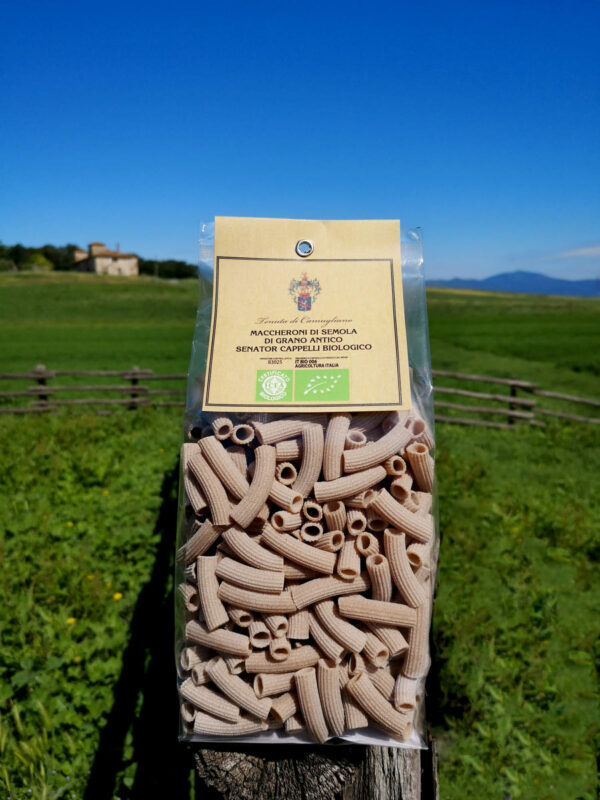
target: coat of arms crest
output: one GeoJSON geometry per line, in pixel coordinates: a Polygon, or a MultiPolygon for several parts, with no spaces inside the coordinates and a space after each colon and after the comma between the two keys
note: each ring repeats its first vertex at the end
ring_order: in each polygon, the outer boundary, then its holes
{"type": "Polygon", "coordinates": [[[309,280],[306,272],[303,272],[300,280],[293,278],[290,283],[289,292],[293,301],[297,306],[298,311],[311,311],[312,305],[315,301],[321,290],[317,277],[309,280]]]}

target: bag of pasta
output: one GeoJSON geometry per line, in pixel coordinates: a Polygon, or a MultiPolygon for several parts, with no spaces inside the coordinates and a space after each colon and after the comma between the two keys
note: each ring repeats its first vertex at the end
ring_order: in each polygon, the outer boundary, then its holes
{"type": "Polygon", "coordinates": [[[200,303],[192,351],[182,451],[177,563],[176,654],[181,712],[181,737],[187,740],[237,740],[299,743],[344,740],[357,743],[424,747],[424,685],[430,662],[429,635],[436,557],[436,523],[432,511],[434,450],[431,377],[420,235],[413,230],[401,239],[399,221],[325,221],[217,218],[203,236],[203,270],[212,282],[212,297],[200,303]]]}

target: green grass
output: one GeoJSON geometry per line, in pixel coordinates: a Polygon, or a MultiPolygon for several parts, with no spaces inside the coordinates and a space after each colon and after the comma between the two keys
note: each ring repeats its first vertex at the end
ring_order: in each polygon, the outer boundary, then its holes
{"type": "MultiPolygon", "coordinates": [[[[4,461],[0,484],[0,627],[3,631],[0,670],[0,795],[15,798],[81,797],[89,780],[102,782],[107,797],[189,796],[190,761],[176,742],[171,647],[172,629],[169,566],[174,528],[174,477],[182,414],[181,410],[120,412],[108,418],[82,413],[40,418],[0,417],[4,461]]],[[[428,706],[440,747],[441,796],[445,800],[464,797],[587,800],[595,796],[595,753],[600,715],[593,648],[599,632],[598,564],[600,523],[595,481],[600,467],[598,427],[552,424],[544,431],[522,427],[513,432],[440,425],[437,430],[440,522],[443,535],[434,628],[436,652],[428,706]]],[[[161,372],[187,370],[197,299],[197,284],[99,278],[91,275],[0,275],[1,371],[22,371],[40,362],[54,368],[126,369],[134,364],[161,372]]],[[[433,367],[538,381],[543,388],[600,397],[598,301],[437,291],[428,292],[433,367]]]]}

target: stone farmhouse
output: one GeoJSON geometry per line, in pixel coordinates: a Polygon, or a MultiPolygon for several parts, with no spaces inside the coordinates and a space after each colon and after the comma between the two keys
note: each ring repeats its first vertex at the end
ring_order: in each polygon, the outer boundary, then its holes
{"type": "Polygon", "coordinates": [[[107,248],[104,243],[95,242],[88,245],[88,251],[78,249],[74,251],[75,269],[79,271],[92,272],[104,275],[110,275],[135,276],[139,275],[138,260],[136,254],[122,253],[117,244],[117,249],[113,251],[107,248]]]}

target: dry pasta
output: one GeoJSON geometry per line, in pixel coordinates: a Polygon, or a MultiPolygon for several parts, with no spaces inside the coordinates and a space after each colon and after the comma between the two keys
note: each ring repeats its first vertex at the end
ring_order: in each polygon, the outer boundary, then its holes
{"type": "Polygon", "coordinates": [[[299,512],[302,507],[303,499],[302,495],[298,492],[286,486],[278,480],[274,480],[269,495],[269,499],[277,505],[287,511],[295,515],[299,512]]]}
{"type": "Polygon", "coordinates": [[[251,686],[239,677],[231,674],[222,658],[214,658],[207,666],[207,670],[214,684],[237,706],[246,710],[254,716],[265,721],[271,709],[272,702],[269,698],[258,699],[251,686]]]}
{"type": "Polygon", "coordinates": [[[265,544],[286,558],[318,572],[325,573],[333,573],[336,561],[336,555],[313,547],[290,536],[278,533],[266,525],[261,536],[261,543],[265,544]]]}
{"type": "Polygon", "coordinates": [[[289,658],[284,661],[278,661],[273,659],[270,654],[260,653],[252,653],[246,660],[246,671],[249,673],[274,673],[295,672],[300,669],[310,666],[314,666],[318,661],[320,657],[319,651],[313,645],[304,645],[291,652],[289,658]]]}
{"type": "Polygon", "coordinates": [[[280,695],[272,702],[271,713],[274,719],[281,723],[285,723],[287,720],[298,712],[299,707],[296,694],[293,692],[287,692],[284,694],[280,695]]]}
{"type": "Polygon", "coordinates": [[[361,567],[361,561],[360,556],[356,549],[355,544],[353,539],[347,539],[344,543],[337,557],[336,568],[337,574],[344,580],[352,581],[360,575],[361,567]]]}
{"type": "Polygon", "coordinates": [[[430,515],[424,516],[413,514],[396,501],[386,490],[381,489],[370,506],[395,527],[405,532],[418,541],[427,542],[434,536],[433,521],[430,515]]]}
{"type": "Polygon", "coordinates": [[[281,571],[284,565],[283,558],[262,547],[258,542],[252,539],[241,529],[234,527],[222,532],[222,538],[226,544],[230,547],[234,554],[250,565],[259,569],[277,571],[281,571]]]}
{"type": "Polygon", "coordinates": [[[382,555],[378,554],[374,554],[367,557],[366,562],[367,571],[370,577],[372,589],[372,598],[376,600],[390,601],[392,596],[392,580],[388,560],[382,555]]]}
{"type": "Polygon", "coordinates": [[[233,429],[233,423],[228,417],[218,417],[211,422],[211,432],[214,432],[215,437],[219,440],[225,440],[230,437],[233,429]]]}
{"type": "Polygon", "coordinates": [[[297,477],[297,470],[293,463],[286,461],[277,463],[275,475],[277,481],[284,485],[289,486],[294,483],[297,477]]]}
{"type": "Polygon", "coordinates": [[[250,643],[254,649],[262,649],[269,646],[271,639],[271,634],[263,620],[253,620],[248,628],[250,643]]]}
{"type": "Polygon", "coordinates": [[[245,528],[255,519],[267,499],[275,477],[275,449],[267,445],[262,445],[254,450],[256,467],[248,491],[236,506],[230,512],[231,517],[240,527],[245,528]]]}
{"type": "Polygon", "coordinates": [[[253,614],[249,611],[245,609],[241,609],[234,606],[228,605],[227,610],[230,620],[239,627],[248,628],[254,620],[253,614]]]}
{"type": "Polygon", "coordinates": [[[204,735],[221,736],[226,737],[247,735],[267,730],[268,726],[266,722],[250,717],[246,718],[242,717],[236,722],[229,722],[221,720],[210,714],[202,712],[198,712],[194,720],[194,734],[199,735],[204,735]]]}
{"type": "Polygon", "coordinates": [[[371,681],[366,673],[363,672],[354,676],[348,681],[346,688],[365,713],[381,727],[403,741],[409,737],[412,727],[410,719],[397,711],[384,698],[371,681]]]}
{"type": "Polygon", "coordinates": [[[358,628],[340,617],[335,604],[333,600],[325,600],[314,605],[314,611],[317,618],[326,631],[348,651],[358,653],[362,651],[366,644],[366,634],[358,628]]]}
{"type": "Polygon", "coordinates": [[[320,650],[327,658],[336,663],[340,661],[344,652],[344,647],[337,641],[330,634],[322,625],[312,610],[309,614],[309,625],[310,633],[315,642],[320,650]]]}
{"type": "Polygon", "coordinates": [[[328,737],[328,731],[324,716],[314,667],[309,667],[298,671],[295,676],[295,684],[299,705],[308,730],[314,739],[321,743],[325,742],[328,737]]]}
{"type": "Polygon", "coordinates": [[[260,698],[268,696],[274,696],[291,690],[294,682],[294,672],[284,672],[280,673],[269,673],[256,675],[253,683],[253,687],[256,695],[260,698]]]}
{"type": "Polygon", "coordinates": [[[240,715],[240,710],[239,706],[217,692],[204,685],[196,686],[189,678],[181,684],[180,693],[183,699],[187,701],[197,708],[208,712],[224,720],[233,722],[238,720],[240,715]]]}
{"type": "Polygon", "coordinates": [[[277,638],[286,636],[289,629],[289,622],[288,617],[280,614],[263,614],[263,620],[272,636],[277,638]]]}
{"type": "Polygon", "coordinates": [[[333,531],[337,530],[342,531],[345,529],[346,521],[346,509],[344,503],[339,500],[334,500],[323,505],[323,513],[329,531],[333,531]]]}
{"type": "Polygon", "coordinates": [[[287,634],[289,639],[294,640],[307,640],[309,637],[309,614],[306,609],[302,609],[291,614],[288,619],[289,624],[287,634]]]}
{"type": "Polygon", "coordinates": [[[274,660],[281,661],[286,661],[289,657],[292,649],[289,640],[283,637],[277,637],[270,640],[269,645],[269,653],[274,660]]]}
{"type": "Polygon", "coordinates": [[[296,480],[293,485],[294,490],[300,493],[303,497],[307,497],[312,490],[314,485],[318,478],[322,468],[324,443],[323,430],[321,425],[310,424],[305,426],[302,432],[303,448],[303,453],[301,467],[296,480]]]}
{"type": "Polygon", "coordinates": [[[228,557],[223,557],[216,567],[216,575],[220,578],[243,588],[270,593],[282,593],[284,586],[284,575],[283,570],[279,572],[268,570],[260,570],[238,562],[228,557]]]}
{"type": "Polygon", "coordinates": [[[342,736],[345,729],[344,707],[342,702],[339,666],[320,658],[317,667],[317,681],[320,700],[326,725],[333,735],[342,736]]]}
{"type": "Polygon", "coordinates": [[[410,564],[406,550],[406,537],[404,533],[393,533],[387,529],[384,535],[384,545],[393,581],[407,604],[415,608],[426,601],[426,591],[416,578],[410,564]]]}
{"type": "Polygon", "coordinates": [[[314,491],[317,501],[321,503],[327,503],[334,500],[338,500],[350,497],[364,491],[381,482],[386,475],[385,468],[381,466],[377,466],[354,474],[345,476],[332,481],[315,482],[314,491]]]}
{"type": "Polygon", "coordinates": [[[202,645],[220,652],[226,653],[234,656],[247,657],[250,655],[250,646],[248,637],[242,634],[236,632],[223,629],[218,629],[210,632],[204,623],[191,620],[186,625],[186,638],[191,642],[202,645]]]}
{"type": "Polygon", "coordinates": [[[279,613],[283,614],[295,611],[296,607],[292,597],[291,593],[287,590],[278,594],[271,594],[247,590],[224,581],[219,584],[218,596],[222,601],[230,603],[238,607],[265,613],[279,613]]]}
{"type": "Polygon", "coordinates": [[[342,531],[336,530],[327,533],[318,538],[314,543],[315,547],[334,553],[339,551],[342,547],[344,543],[344,535],[342,531]]]}
{"type": "Polygon", "coordinates": [[[215,525],[225,525],[229,523],[229,517],[231,505],[227,497],[224,487],[203,456],[199,448],[198,451],[189,461],[189,467],[192,473],[199,483],[206,498],[211,514],[212,523],[215,525]]]}
{"type": "Polygon", "coordinates": [[[290,590],[294,601],[298,609],[304,608],[321,600],[340,595],[366,591],[370,588],[370,582],[366,574],[362,573],[353,580],[346,580],[338,575],[314,579],[298,585],[293,586],[290,590]]]}
{"type": "Polygon", "coordinates": [[[329,481],[341,477],[342,471],[342,454],[344,450],[345,440],[352,418],[351,414],[343,413],[331,415],[326,431],[322,465],[324,480],[329,481]]]}
{"type": "Polygon", "coordinates": [[[280,441],[275,444],[277,461],[292,461],[300,459],[302,456],[302,442],[298,439],[289,439],[291,440],[280,441]]]}
{"type": "Polygon", "coordinates": [[[248,482],[234,463],[223,446],[221,442],[214,437],[208,437],[201,440],[200,447],[206,460],[220,481],[234,498],[239,500],[247,494],[249,487],[248,482]]]}
{"type": "Polygon", "coordinates": [[[209,631],[213,631],[229,622],[229,616],[225,607],[217,595],[218,589],[218,583],[216,575],[217,563],[217,557],[200,556],[197,561],[198,590],[202,609],[206,626],[209,631]]]}
{"type": "Polygon", "coordinates": [[[179,563],[188,564],[196,561],[197,557],[201,555],[209,549],[219,537],[219,531],[213,526],[209,520],[204,520],[194,532],[190,539],[178,550],[177,557],[179,563]]]}
{"type": "Polygon", "coordinates": [[[360,448],[344,451],[343,458],[343,468],[346,473],[358,472],[380,464],[390,457],[397,453],[410,442],[413,434],[401,424],[397,424],[386,434],[375,442],[366,445],[360,448]]]}
{"type": "Polygon", "coordinates": [[[345,596],[338,599],[338,607],[341,614],[348,617],[370,622],[379,622],[385,625],[395,625],[401,627],[415,627],[417,618],[415,609],[398,603],[389,602],[367,599],[360,595],[345,596]]]}

